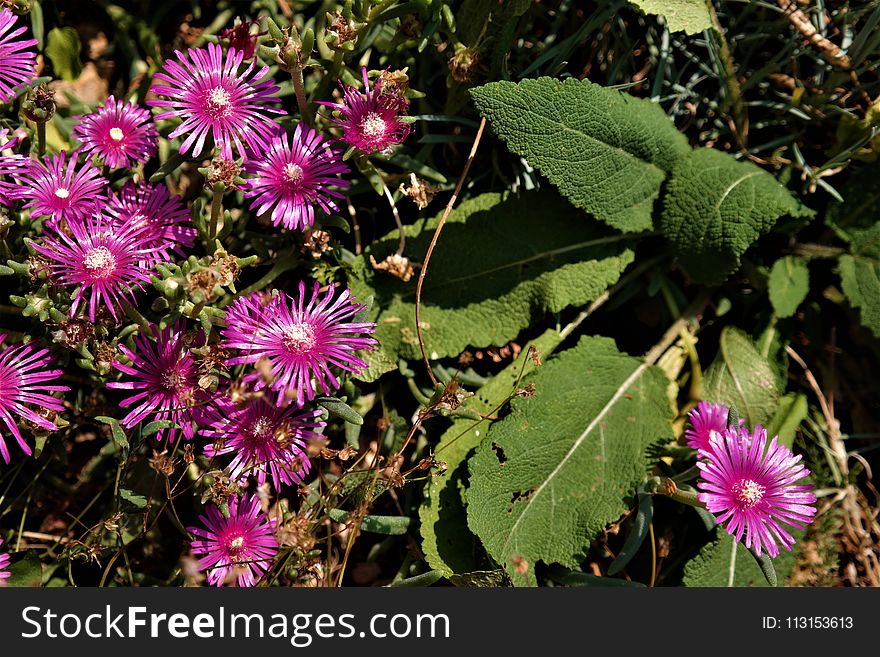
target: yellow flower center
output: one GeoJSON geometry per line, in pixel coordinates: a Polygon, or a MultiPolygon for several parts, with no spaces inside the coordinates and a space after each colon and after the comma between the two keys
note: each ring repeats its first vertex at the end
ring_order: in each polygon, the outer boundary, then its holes
{"type": "Polygon", "coordinates": [[[743,509],[750,509],[759,503],[763,497],[766,491],[765,487],[750,479],[743,479],[732,485],[732,493],[737,501],[743,509]]]}
{"type": "Polygon", "coordinates": [[[360,126],[363,136],[369,139],[376,139],[384,135],[386,128],[386,123],[376,112],[371,112],[362,120],[360,126]]]}
{"type": "Polygon", "coordinates": [[[122,130],[118,127],[110,128],[109,135],[113,141],[120,142],[125,136],[122,130]]]}
{"type": "Polygon", "coordinates": [[[313,326],[304,323],[292,324],[284,329],[282,337],[282,342],[285,348],[291,353],[295,355],[301,355],[306,353],[312,349],[316,343],[316,334],[313,326]]]}
{"type": "Polygon", "coordinates": [[[108,248],[104,246],[100,246],[89,249],[86,253],[83,259],[83,264],[87,272],[94,278],[106,278],[115,271],[117,263],[116,258],[108,248]]]}

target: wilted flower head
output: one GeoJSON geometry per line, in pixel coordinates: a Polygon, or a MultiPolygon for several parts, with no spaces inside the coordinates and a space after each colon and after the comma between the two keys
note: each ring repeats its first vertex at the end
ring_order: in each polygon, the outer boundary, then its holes
{"type": "Polygon", "coordinates": [[[144,248],[155,249],[154,256],[158,259],[167,259],[171,250],[182,257],[186,255],[184,249],[193,246],[198,231],[191,225],[190,213],[181,198],[177,195],[171,196],[165,184],[155,185],[146,181],[138,183],[129,182],[119,191],[118,195],[111,197],[105,211],[112,219],[113,230],[141,230],[144,248]]]}
{"type": "MultiPolygon", "coordinates": [[[[368,365],[354,355],[359,349],[374,349],[377,341],[370,337],[357,337],[361,334],[375,332],[375,323],[347,322],[366,307],[355,303],[348,288],[334,298],[334,289],[328,289],[323,298],[319,297],[319,283],[315,283],[311,299],[307,304],[305,282],[299,282],[299,296],[293,299],[283,292],[266,300],[258,293],[238,298],[229,307],[226,318],[227,326],[221,333],[224,347],[239,350],[240,355],[226,361],[228,365],[257,362],[263,359],[268,361],[269,388],[277,393],[276,405],[282,406],[294,398],[299,407],[316,396],[316,385],[327,395],[341,384],[333,370],[360,372],[368,365]]],[[[248,375],[247,380],[256,382],[256,390],[267,385],[260,371],[248,375]]]]}
{"type": "Polygon", "coordinates": [[[69,219],[66,230],[48,234],[38,242],[31,242],[32,248],[50,261],[50,268],[57,284],[75,286],[69,315],[74,318],[82,302],[87,301],[89,319],[94,323],[99,305],[106,307],[115,320],[119,320],[121,306],[125,303],[136,305],[131,287],[142,288],[142,284],[150,282],[150,269],[155,262],[154,253],[144,246],[142,235],[137,231],[114,229],[109,219],[96,208],[93,215],[69,219]]]}
{"type": "Polygon", "coordinates": [[[730,428],[710,438],[711,449],[697,464],[702,474],[697,486],[702,492],[697,497],[738,542],[745,536],[745,546],[760,555],[763,549],[773,558],[779,554],[779,545],[789,551],[796,541],[782,525],[803,529],[812,519],[816,512],[814,505],[816,497],[810,484],[796,484],[811,474],[793,453],[774,437],[768,447],[766,430],[759,426],[750,434],[746,428],[730,428]]]}
{"type": "Polygon", "coordinates": [[[175,425],[167,429],[163,427],[157,431],[156,440],[162,440],[167,433],[170,443],[176,440],[178,429],[188,441],[196,434],[194,426],[200,422],[215,395],[199,386],[201,374],[190,348],[202,346],[205,336],[200,332],[193,338],[187,336],[182,322],[177,322],[174,326],[162,329],[150,324],[150,333],[142,332],[134,338],[136,353],[121,343],[118,347],[131,363],[126,364],[114,359],[112,366],[135,380],[106,383],[108,388],[138,391],[120,403],[122,409],[135,405],[122,422],[127,429],[148,418],[152,421],[170,421],[175,425]]]}
{"type": "Polygon", "coordinates": [[[226,399],[218,400],[217,409],[208,419],[210,428],[199,433],[215,441],[215,445],[206,445],[205,452],[207,456],[234,455],[228,469],[232,477],[243,484],[249,475],[255,477],[259,485],[265,484],[268,474],[277,492],[282,485],[301,484],[311,467],[306,449],[309,442],[323,438],[315,430],[324,427],[325,423],[316,419],[322,412],[316,411],[301,412],[293,404],[281,409],[262,397],[254,397],[237,406],[226,399]]]}
{"type": "Polygon", "coordinates": [[[337,104],[321,101],[317,103],[338,110],[340,116],[334,120],[334,125],[342,129],[341,140],[367,154],[379,151],[386,152],[395,144],[400,143],[409,135],[412,126],[400,119],[407,113],[408,103],[400,94],[382,94],[382,83],[384,72],[377,81],[371,91],[365,66],[362,70],[364,90],[360,91],[352,87],[343,86],[344,95],[342,103],[337,104]]]}
{"type": "Polygon", "coordinates": [[[227,39],[229,48],[242,52],[244,61],[253,58],[258,43],[259,37],[268,33],[264,31],[251,32],[251,27],[259,25],[259,20],[250,20],[238,18],[233,27],[222,30],[219,35],[221,39],[227,39]]]}
{"type": "Polygon", "coordinates": [[[149,112],[133,103],[117,100],[111,95],[103,106],[99,107],[93,112],[84,116],[72,117],[80,123],[73,128],[72,134],[82,144],[86,154],[99,156],[110,168],[127,168],[146,161],[158,152],[158,133],[149,112]]]}
{"type": "Polygon", "coordinates": [[[40,161],[29,160],[28,165],[20,174],[20,183],[16,197],[27,201],[23,207],[30,210],[31,216],[50,216],[49,225],[54,226],[63,219],[68,221],[91,215],[96,204],[104,200],[103,191],[107,184],[99,169],[87,161],[77,169],[77,152],[71,153],[69,158],[63,150],[59,155],[48,155],[40,161]]]}
{"type": "MultiPolygon", "coordinates": [[[[47,385],[46,382],[57,381],[64,371],[57,369],[45,369],[53,362],[48,349],[44,348],[38,349],[31,343],[5,347],[0,352],[0,422],[0,455],[7,464],[11,459],[3,434],[2,425],[10,432],[26,455],[32,455],[32,450],[22,436],[18,427],[16,418],[21,418],[47,430],[55,430],[56,426],[53,421],[35,411],[32,406],[56,413],[62,412],[64,408],[60,400],[47,393],[69,391],[70,387],[63,385],[47,385]]],[[[0,346],[7,335],[0,333],[0,346]]]]}
{"type": "Polygon", "coordinates": [[[247,180],[245,198],[253,198],[250,208],[260,215],[271,211],[272,224],[292,230],[308,228],[314,224],[316,204],[325,214],[339,209],[333,198],[342,198],[342,194],[332,187],[348,187],[350,183],[337,177],[350,170],[318,133],[301,122],[297,126],[290,142],[286,136],[278,136],[265,151],[245,165],[245,170],[255,175],[247,180]]]}
{"type": "Polygon", "coordinates": [[[17,18],[14,13],[3,7],[0,11],[0,65],[0,102],[6,102],[12,100],[15,96],[14,89],[29,82],[34,78],[36,66],[36,50],[30,49],[39,42],[35,39],[15,39],[26,31],[26,26],[22,25],[14,28],[17,22],[17,18]]]}
{"type": "Polygon", "coordinates": [[[728,427],[729,408],[725,404],[715,403],[711,404],[706,401],[701,401],[696,408],[692,409],[687,415],[691,426],[684,431],[688,446],[702,452],[708,451],[710,447],[710,441],[713,436],[722,434],[728,427]]]}
{"type": "Polygon", "coordinates": [[[167,108],[155,117],[159,119],[179,117],[184,121],[168,137],[186,136],[179,151],[197,157],[202,154],[209,135],[220,149],[223,159],[233,160],[233,147],[240,157],[246,157],[247,150],[261,152],[278,132],[278,126],[269,115],[286,113],[270,104],[278,101],[279,89],[271,78],[266,79],[269,68],[263,67],[254,72],[255,62],[251,62],[243,71],[239,71],[244,57],[243,53],[231,48],[224,58],[222,46],[210,42],[205,49],[191,49],[185,52],[175,51],[176,61],[166,61],[164,70],[153,77],[167,84],[154,85],[152,91],[163,98],[148,100],[152,107],[167,108]]]}
{"type": "Polygon", "coordinates": [[[221,587],[229,575],[237,574],[237,585],[241,587],[252,587],[269,570],[278,551],[278,543],[274,533],[276,523],[261,510],[259,499],[256,495],[246,494],[239,499],[234,497],[229,500],[229,517],[224,517],[216,505],[206,506],[206,513],[198,517],[204,527],[187,527],[188,531],[201,540],[192,540],[191,546],[194,555],[199,557],[199,568],[206,571],[208,584],[221,587]]]}

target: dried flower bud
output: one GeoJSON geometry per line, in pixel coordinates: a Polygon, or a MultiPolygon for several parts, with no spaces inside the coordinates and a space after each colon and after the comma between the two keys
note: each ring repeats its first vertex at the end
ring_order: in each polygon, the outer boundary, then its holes
{"type": "Polygon", "coordinates": [[[370,259],[373,269],[384,271],[406,282],[410,280],[414,273],[414,269],[408,258],[397,254],[392,254],[379,264],[371,254],[370,259]]]}
{"type": "Polygon", "coordinates": [[[399,186],[400,191],[410,198],[417,205],[420,210],[425,208],[433,199],[436,193],[440,191],[437,187],[425,181],[420,179],[414,173],[410,173],[411,183],[408,188],[403,184],[399,186]]]}

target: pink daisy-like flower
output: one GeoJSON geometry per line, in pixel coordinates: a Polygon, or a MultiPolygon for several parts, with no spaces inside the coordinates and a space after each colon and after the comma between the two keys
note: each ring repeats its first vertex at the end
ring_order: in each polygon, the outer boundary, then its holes
{"type": "Polygon", "coordinates": [[[136,304],[132,290],[132,286],[143,289],[142,284],[150,282],[150,269],[155,262],[154,252],[145,246],[140,231],[114,230],[109,219],[100,212],[97,207],[93,207],[94,216],[68,219],[67,230],[44,236],[39,242],[29,242],[33,249],[51,261],[50,267],[56,283],[77,286],[73,295],[69,316],[74,317],[81,304],[87,300],[89,320],[94,323],[99,305],[105,306],[115,320],[119,320],[119,307],[124,303],[136,304]]]}
{"type": "Polygon", "coordinates": [[[10,205],[17,197],[18,183],[3,180],[4,175],[14,177],[20,174],[28,164],[29,159],[26,155],[17,154],[1,155],[4,150],[16,148],[20,140],[17,136],[11,136],[8,129],[0,129],[0,205],[10,205]]]}
{"type": "Polygon", "coordinates": [[[789,551],[796,541],[780,523],[801,529],[811,522],[817,510],[812,506],[816,500],[811,484],[796,484],[811,474],[794,454],[774,437],[768,447],[766,430],[758,426],[751,435],[747,429],[730,427],[721,434],[715,434],[710,440],[712,452],[704,453],[706,458],[697,463],[701,473],[698,498],[715,517],[718,524],[726,524],[726,531],[739,542],[745,534],[745,546],[760,555],[763,549],[772,557],[778,556],[780,546],[789,551]]]}
{"type": "MultiPolygon", "coordinates": [[[[45,385],[50,381],[57,381],[64,371],[56,369],[45,369],[53,362],[48,349],[44,348],[39,349],[29,343],[6,347],[0,353],[0,427],[4,425],[16,440],[24,453],[29,456],[33,452],[22,436],[17,425],[16,416],[47,430],[56,430],[56,425],[51,420],[34,411],[30,406],[38,407],[50,412],[61,413],[64,409],[61,401],[46,392],[62,392],[71,390],[67,385],[45,385]]],[[[7,464],[10,460],[10,454],[1,431],[0,433],[0,454],[7,464]]],[[[5,338],[6,334],[0,334],[0,345],[5,338]]]]}
{"type": "Polygon", "coordinates": [[[189,153],[194,157],[200,156],[210,134],[215,145],[220,146],[223,159],[233,160],[233,148],[245,159],[247,150],[261,152],[280,129],[269,115],[287,113],[270,105],[278,100],[279,89],[271,78],[265,79],[270,68],[264,66],[255,72],[255,60],[240,72],[244,53],[231,48],[224,59],[221,45],[209,43],[206,49],[192,49],[185,52],[175,51],[177,61],[166,61],[164,71],[153,76],[166,84],[155,85],[152,90],[155,94],[166,97],[147,101],[150,106],[167,109],[156,116],[158,120],[175,117],[183,118],[183,123],[170,134],[170,138],[186,135],[179,153],[189,153]]]}
{"type": "Polygon", "coordinates": [[[290,144],[285,136],[276,138],[265,153],[245,164],[245,171],[256,175],[246,181],[245,198],[254,198],[249,207],[260,215],[271,211],[271,222],[276,226],[282,225],[289,230],[306,229],[314,224],[315,204],[326,214],[339,209],[333,198],[343,198],[342,194],[330,187],[348,187],[350,183],[337,177],[348,172],[349,168],[340,160],[339,156],[317,132],[300,122],[296,128],[290,144]]]}
{"type": "MultiPolygon", "coordinates": [[[[292,298],[282,293],[265,301],[260,292],[238,298],[230,306],[226,317],[227,327],[222,331],[223,347],[240,350],[241,354],[227,361],[227,365],[254,363],[262,359],[268,359],[272,380],[270,388],[277,393],[277,405],[282,406],[294,397],[299,407],[316,396],[316,383],[326,395],[341,385],[332,369],[358,373],[368,366],[353,353],[362,349],[373,349],[377,343],[375,339],[357,335],[375,332],[375,323],[345,321],[362,311],[366,306],[355,303],[348,288],[334,298],[334,289],[328,289],[323,298],[319,298],[319,283],[315,283],[311,300],[306,304],[305,282],[300,282],[298,298],[292,298]]],[[[266,385],[262,375],[255,371],[247,376],[246,380],[255,382],[258,390],[266,385]]]]}
{"type": "Polygon", "coordinates": [[[91,215],[96,204],[104,200],[103,191],[107,184],[99,169],[87,162],[77,169],[77,153],[71,153],[69,158],[64,151],[57,155],[48,155],[41,161],[30,160],[20,177],[20,184],[16,196],[27,201],[23,208],[30,209],[31,216],[50,216],[49,224],[55,227],[61,219],[70,220],[91,215]]]}
{"type": "Polygon", "coordinates": [[[190,225],[191,219],[189,212],[181,198],[177,195],[171,196],[165,185],[153,185],[145,180],[137,184],[130,182],[121,189],[117,196],[112,196],[104,211],[112,218],[114,230],[140,230],[145,248],[155,249],[155,258],[168,259],[172,250],[182,257],[186,255],[185,250],[193,246],[198,231],[190,225]]]}
{"type": "Polygon", "coordinates": [[[133,103],[117,100],[111,95],[103,106],[97,108],[95,112],[82,116],[72,117],[80,123],[73,128],[72,134],[82,144],[86,153],[99,156],[110,168],[129,168],[138,163],[143,163],[158,152],[158,134],[149,111],[133,103]]]}
{"type": "Polygon", "coordinates": [[[200,557],[198,563],[200,569],[207,571],[208,585],[222,586],[229,576],[237,575],[236,581],[239,587],[252,587],[268,572],[278,551],[278,542],[274,534],[276,523],[261,510],[259,498],[255,495],[246,494],[241,498],[230,498],[229,503],[229,518],[225,517],[214,504],[207,506],[205,515],[198,516],[204,527],[187,527],[188,531],[201,540],[192,540],[191,547],[194,555],[200,557]]]}
{"type": "Polygon", "coordinates": [[[30,82],[35,76],[37,52],[31,48],[39,42],[35,39],[16,40],[27,28],[23,25],[12,30],[17,21],[15,13],[3,7],[0,11],[0,70],[0,102],[6,102],[15,98],[14,89],[30,82]]]}
{"type": "MultiPolygon", "coordinates": [[[[10,577],[11,573],[5,569],[8,568],[10,562],[10,558],[8,554],[4,553],[0,553],[0,585],[6,584],[1,581],[10,577]]],[[[3,538],[0,538],[0,547],[3,543],[3,538]]]]}
{"type": "MultiPolygon", "coordinates": [[[[114,368],[132,377],[134,381],[108,382],[107,388],[137,391],[133,395],[124,399],[119,405],[123,408],[135,405],[121,422],[128,429],[147,418],[153,421],[171,420],[176,426],[167,429],[170,442],[174,442],[180,429],[186,440],[192,439],[195,433],[195,426],[200,422],[214,395],[199,386],[200,371],[190,349],[204,344],[204,334],[200,331],[192,341],[186,334],[182,322],[177,322],[174,326],[163,329],[150,324],[150,334],[141,333],[134,338],[137,353],[120,343],[119,349],[130,360],[130,365],[114,360],[112,364],[114,368]]],[[[156,435],[156,440],[162,440],[167,430],[161,427],[156,435]]]]}
{"type": "Polygon", "coordinates": [[[340,114],[339,118],[334,120],[334,125],[342,129],[341,140],[367,154],[378,151],[387,153],[393,145],[401,142],[410,134],[411,125],[401,120],[408,108],[408,102],[398,94],[385,95],[381,93],[382,81],[385,73],[380,76],[371,91],[367,74],[367,70],[364,66],[362,73],[364,84],[364,91],[342,85],[344,93],[343,101],[338,104],[322,101],[316,103],[336,109],[340,114]]]}
{"type": "Polygon", "coordinates": [[[233,479],[243,483],[249,475],[255,476],[259,485],[264,485],[270,475],[276,491],[283,485],[300,484],[310,469],[310,462],[306,451],[307,443],[324,438],[314,430],[327,426],[324,422],[316,419],[322,411],[297,412],[295,405],[280,408],[270,403],[260,396],[237,406],[225,400],[219,401],[217,409],[210,419],[210,429],[202,430],[201,435],[215,440],[215,444],[206,446],[205,454],[210,457],[233,454],[229,469],[233,479]]]}
{"type": "Polygon", "coordinates": [[[687,415],[691,426],[685,430],[685,437],[689,446],[701,452],[709,451],[710,447],[710,441],[713,435],[722,434],[728,427],[729,408],[725,404],[715,403],[711,404],[706,401],[701,401],[696,408],[692,409],[687,415]]]}

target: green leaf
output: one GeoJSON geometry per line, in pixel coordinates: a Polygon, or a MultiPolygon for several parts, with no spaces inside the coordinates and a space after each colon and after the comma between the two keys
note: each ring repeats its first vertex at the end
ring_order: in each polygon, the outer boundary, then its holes
{"type": "Polygon", "coordinates": [[[645,588],[644,584],[619,578],[599,576],[575,570],[571,570],[557,566],[553,566],[550,570],[550,577],[557,583],[565,586],[578,587],[616,587],[645,588]]]}
{"type": "MultiPolygon", "coordinates": [[[[406,534],[412,523],[412,519],[406,516],[393,516],[365,515],[361,522],[360,529],[364,531],[382,534],[393,535],[401,535],[406,534]]],[[[340,509],[331,509],[328,514],[330,518],[337,522],[344,523],[348,521],[350,517],[350,513],[340,509]]]]}
{"type": "Polygon", "coordinates": [[[646,448],[660,437],[671,435],[671,409],[666,391],[668,381],[662,370],[618,351],[612,339],[601,337],[583,337],[576,346],[551,359],[526,379],[536,390],[534,397],[513,399],[510,414],[494,425],[469,462],[471,484],[466,496],[470,529],[480,538],[492,558],[505,567],[516,584],[536,584],[534,569],[537,560],[577,569],[593,539],[631,506],[632,499],[647,470],[646,448]]]}
{"type": "Polygon", "coordinates": [[[363,425],[363,417],[356,411],[343,401],[335,397],[325,396],[327,397],[319,397],[315,399],[315,403],[326,410],[332,415],[341,418],[347,423],[355,425],[363,425]]]}
{"type": "Polygon", "coordinates": [[[779,399],[776,412],[767,424],[766,429],[770,437],[779,435],[779,441],[791,450],[797,429],[809,413],[808,401],[806,395],[802,393],[789,393],[779,399]]]}
{"type": "MultiPolygon", "coordinates": [[[[521,194],[485,194],[463,203],[449,217],[432,258],[422,292],[422,333],[430,359],[457,355],[469,347],[503,346],[529,325],[567,307],[584,305],[597,298],[616,280],[634,257],[627,245],[635,237],[618,235],[577,215],[560,196],[547,192],[529,192],[521,194]],[[534,223],[539,216],[540,230],[534,223]]],[[[375,335],[381,346],[375,351],[359,354],[371,367],[359,377],[368,382],[397,367],[399,359],[421,359],[415,324],[415,277],[406,283],[370,266],[370,255],[380,262],[397,250],[399,236],[396,230],[374,243],[353,265],[348,281],[357,299],[375,298],[370,319],[378,323],[375,335]]],[[[440,216],[406,227],[406,256],[415,263],[423,260],[440,216]]]]}
{"type": "Polygon", "coordinates": [[[54,71],[58,77],[71,82],[76,80],[82,72],[82,63],[80,59],[81,43],[77,31],[71,27],[56,27],[48,32],[45,53],[51,62],[54,71]]]}
{"type": "MultiPolygon", "coordinates": [[[[715,529],[717,538],[703,547],[697,556],[690,560],[685,566],[683,584],[689,587],[767,587],[769,584],[754,555],[741,543],[734,542],[733,537],[722,529],[715,529]]],[[[773,567],[779,580],[784,579],[792,570],[796,562],[796,553],[783,550],[773,561],[773,567]]],[[[796,538],[802,535],[798,532],[793,534],[796,538]]]]}
{"type": "MultiPolygon", "coordinates": [[[[453,573],[478,572],[487,565],[485,551],[468,527],[463,493],[469,486],[467,459],[485,436],[489,427],[488,422],[457,418],[441,437],[434,451],[436,460],[446,463],[446,471],[431,477],[424,487],[424,499],[419,511],[422,550],[429,565],[450,577],[453,573]]],[[[561,343],[562,337],[555,329],[548,329],[544,334],[526,344],[517,359],[480,388],[462,404],[462,409],[491,415],[516,391],[521,374],[527,374],[536,368],[529,354],[529,347],[533,345],[543,359],[561,343]]]]}
{"type": "Polygon", "coordinates": [[[119,488],[119,496],[124,500],[136,508],[141,509],[145,508],[147,503],[147,498],[132,491],[124,488],[119,488]]]}
{"type": "Polygon", "coordinates": [[[27,551],[16,553],[10,555],[10,564],[7,570],[12,574],[7,579],[1,580],[6,586],[15,587],[40,587],[42,583],[42,565],[40,559],[36,550],[27,550],[27,551]]]}
{"type": "Polygon", "coordinates": [[[850,241],[850,253],[840,257],[838,261],[838,272],[841,278],[841,287],[851,306],[860,310],[860,320],[863,326],[870,330],[875,336],[880,337],[880,221],[869,228],[850,230],[848,234],[850,241]]]}
{"type": "Polygon", "coordinates": [[[687,34],[695,34],[712,27],[712,20],[707,5],[707,0],[630,0],[631,4],[636,4],[645,14],[661,15],[665,18],[670,30],[674,32],[683,31],[687,34]]]}
{"type": "Polygon", "coordinates": [[[124,431],[116,419],[108,416],[96,416],[94,419],[99,422],[107,424],[111,427],[111,435],[114,443],[122,450],[127,450],[130,446],[124,431]]]}
{"type": "Polygon", "coordinates": [[[777,402],[782,392],[782,385],[768,360],[761,355],[754,343],[745,333],[735,327],[725,327],[720,337],[718,354],[704,375],[703,398],[714,403],[720,402],[735,408],[741,418],[745,419],[747,426],[752,427],[758,424],[766,425],[777,409],[777,402]]]}
{"type": "Polygon", "coordinates": [[[792,256],[785,256],[774,263],[769,276],[768,285],[769,298],[777,316],[783,318],[792,316],[806,297],[809,291],[809,270],[805,260],[792,256]]]}
{"type": "Polygon", "coordinates": [[[738,161],[728,154],[707,148],[694,151],[675,166],[669,183],[661,219],[661,230],[674,247],[678,258],[694,279],[704,284],[717,285],[738,269],[742,254],[783,215],[808,216],[813,212],[801,204],[771,175],[750,162],[738,161]]]}
{"type": "Polygon", "coordinates": [[[625,232],[647,230],[653,227],[652,211],[667,172],[690,151],[687,142],[658,105],[588,81],[569,78],[564,81],[543,77],[524,80],[517,84],[505,81],[489,83],[471,91],[476,107],[490,122],[495,133],[506,141],[510,150],[526,158],[530,165],[540,170],[576,206],[589,212],[602,221],[625,232]]]}

